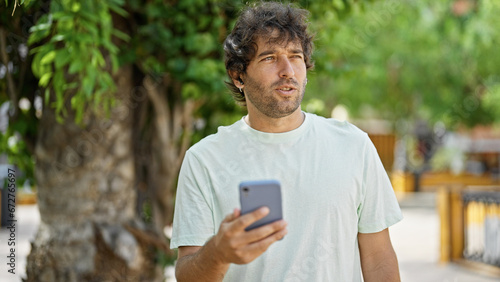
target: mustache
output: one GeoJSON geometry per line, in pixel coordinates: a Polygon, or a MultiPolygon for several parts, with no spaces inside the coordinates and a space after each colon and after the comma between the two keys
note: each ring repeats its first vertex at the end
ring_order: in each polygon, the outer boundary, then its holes
{"type": "Polygon", "coordinates": [[[289,84],[295,86],[293,87],[299,88],[300,85],[299,85],[298,81],[297,81],[294,79],[293,78],[287,79],[282,78],[271,85],[271,87],[277,87],[285,84],[289,84]]]}

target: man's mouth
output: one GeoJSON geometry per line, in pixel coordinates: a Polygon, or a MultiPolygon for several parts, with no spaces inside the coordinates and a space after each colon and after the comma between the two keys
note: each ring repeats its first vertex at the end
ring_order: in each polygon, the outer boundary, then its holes
{"type": "Polygon", "coordinates": [[[280,80],[275,82],[272,86],[280,95],[282,95],[286,96],[294,94],[297,90],[299,86],[299,85],[295,80],[291,79],[282,79],[280,80]]]}
{"type": "Polygon", "coordinates": [[[292,86],[288,85],[282,85],[284,86],[280,86],[275,89],[277,90],[284,93],[288,94],[293,91],[297,89],[296,88],[292,86]]]}

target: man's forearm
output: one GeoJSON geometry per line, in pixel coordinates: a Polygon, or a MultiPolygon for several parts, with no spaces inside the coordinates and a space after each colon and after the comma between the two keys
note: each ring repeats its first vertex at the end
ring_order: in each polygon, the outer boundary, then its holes
{"type": "Polygon", "coordinates": [[[400,278],[399,269],[397,260],[396,255],[392,249],[387,251],[385,255],[377,258],[376,260],[373,260],[369,263],[362,264],[364,280],[367,282],[376,282],[380,281],[389,282],[397,282],[401,281],[400,278]]]}
{"type": "Polygon", "coordinates": [[[184,256],[177,261],[176,268],[176,278],[178,282],[187,281],[222,281],[228,269],[230,264],[219,261],[214,251],[214,244],[213,239],[210,239],[203,247],[196,252],[192,254],[184,256]]]}
{"type": "Polygon", "coordinates": [[[376,233],[358,233],[358,240],[362,270],[365,282],[377,282],[381,281],[388,282],[396,282],[400,281],[399,271],[397,257],[391,243],[388,228],[376,233]]]}
{"type": "Polygon", "coordinates": [[[377,268],[366,271],[363,271],[364,276],[364,280],[367,282],[373,281],[376,282],[380,281],[389,282],[397,282],[401,281],[400,279],[399,270],[397,264],[385,263],[381,263],[377,268]]]}

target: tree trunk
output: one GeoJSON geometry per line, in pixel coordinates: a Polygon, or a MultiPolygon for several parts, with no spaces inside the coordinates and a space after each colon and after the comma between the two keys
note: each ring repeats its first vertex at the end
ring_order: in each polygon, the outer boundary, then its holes
{"type": "Polygon", "coordinates": [[[74,125],[70,116],[63,125],[56,122],[53,110],[45,107],[40,123],[38,141],[36,147],[36,169],[35,174],[38,185],[38,204],[41,216],[40,226],[28,257],[27,268],[28,281],[156,281],[161,274],[153,260],[155,251],[151,246],[151,236],[143,232],[144,228],[137,216],[135,208],[136,202],[134,163],[132,144],[132,110],[129,105],[129,97],[132,86],[132,74],[129,68],[121,68],[115,76],[117,86],[116,103],[109,116],[89,108],[83,126],[74,125]]]}

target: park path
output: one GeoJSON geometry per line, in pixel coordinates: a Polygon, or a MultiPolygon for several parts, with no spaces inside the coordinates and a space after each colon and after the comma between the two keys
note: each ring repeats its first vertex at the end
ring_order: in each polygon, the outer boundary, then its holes
{"type": "Polygon", "coordinates": [[[400,205],[403,213],[404,219],[389,229],[393,245],[397,255],[400,267],[401,280],[404,282],[487,282],[500,281],[498,277],[497,278],[481,275],[452,263],[444,264],[439,264],[439,240],[440,232],[439,219],[436,207],[436,197],[435,193],[430,192],[410,194],[399,198],[400,205]]]}

